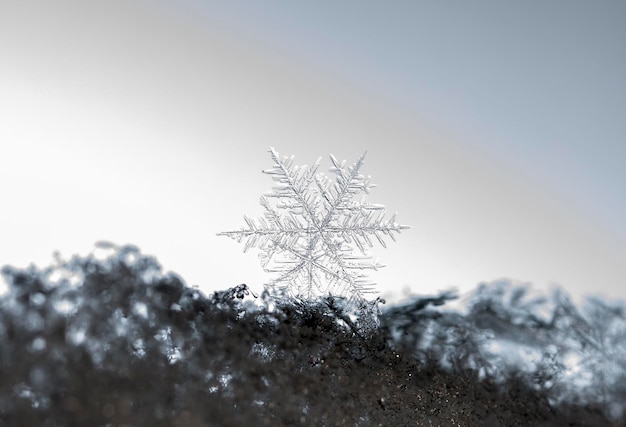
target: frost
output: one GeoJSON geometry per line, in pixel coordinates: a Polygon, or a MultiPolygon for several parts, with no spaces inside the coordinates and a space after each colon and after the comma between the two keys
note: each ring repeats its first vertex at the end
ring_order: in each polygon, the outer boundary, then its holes
{"type": "Polygon", "coordinates": [[[36,352],[40,352],[46,348],[46,341],[45,339],[41,337],[37,337],[32,341],[31,345],[31,349],[36,352]]]}
{"type": "Polygon", "coordinates": [[[148,308],[146,304],[142,302],[138,302],[134,304],[133,308],[133,312],[137,315],[145,319],[149,318],[148,317],[148,308]]]}
{"type": "Polygon", "coordinates": [[[70,300],[66,299],[62,299],[54,302],[54,307],[60,314],[64,315],[68,315],[75,311],[76,309],[76,303],[70,300]]]}
{"type": "Polygon", "coordinates": [[[370,183],[370,178],[359,174],[364,162],[365,152],[351,167],[331,156],[332,167],[330,171],[336,175],[334,181],[322,173],[317,173],[321,158],[310,167],[294,165],[294,157],[281,157],[273,148],[269,149],[274,163],[273,167],[262,172],[271,176],[275,183],[271,191],[261,197],[260,203],[265,210],[264,217],[254,219],[244,216],[246,225],[239,230],[217,233],[244,243],[244,252],[255,247],[261,250],[260,258],[263,269],[278,276],[270,284],[296,298],[307,299],[322,295],[333,294],[347,298],[349,303],[358,303],[364,300],[365,294],[373,292],[373,283],[366,278],[363,270],[383,267],[367,253],[376,241],[386,248],[385,235],[395,241],[394,234],[409,227],[395,223],[395,214],[386,220],[384,205],[367,203],[366,196],[375,185],[370,183]],[[361,193],[365,193],[359,201],[352,200],[361,193]]]}

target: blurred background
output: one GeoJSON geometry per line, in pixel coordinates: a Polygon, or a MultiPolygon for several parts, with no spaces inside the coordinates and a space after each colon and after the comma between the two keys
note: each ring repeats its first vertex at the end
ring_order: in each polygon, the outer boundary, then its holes
{"type": "Polygon", "coordinates": [[[267,147],[296,157],[296,164],[312,164],[320,155],[327,170],[329,153],[353,163],[363,151],[368,152],[363,170],[378,185],[368,199],[398,213],[398,222],[413,226],[385,249],[376,246],[373,252],[388,267],[372,275],[383,297],[431,293],[454,286],[464,293],[482,282],[505,277],[543,290],[558,284],[577,297],[588,294],[626,298],[626,47],[626,2],[608,0],[600,3],[572,0],[506,2],[480,0],[471,3],[396,1],[237,2],[104,0],[0,2],[0,265],[50,264],[54,250],[66,257],[89,252],[97,240],[134,244],[206,292],[245,283],[259,292],[270,277],[262,271],[254,249],[243,255],[242,246],[215,233],[240,228],[244,215],[260,217],[259,195],[271,189],[272,180],[260,172],[272,166],[267,147]]]}

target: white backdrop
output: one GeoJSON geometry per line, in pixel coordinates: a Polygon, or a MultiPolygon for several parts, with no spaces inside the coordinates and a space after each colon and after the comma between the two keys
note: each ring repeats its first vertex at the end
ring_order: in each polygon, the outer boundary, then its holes
{"type": "MultiPolygon", "coordinates": [[[[594,123],[569,120],[575,115],[554,116],[555,126],[542,127],[540,117],[572,102],[571,98],[554,99],[545,91],[556,71],[543,74],[548,80],[543,86],[521,88],[505,66],[499,84],[491,85],[444,60],[439,81],[431,63],[428,80],[411,79],[412,68],[401,62],[403,44],[387,56],[375,57],[390,41],[388,34],[364,31],[358,13],[352,26],[311,14],[301,26],[302,13],[289,7],[257,11],[249,4],[240,15],[212,3],[200,13],[190,1],[188,9],[138,2],[65,0],[32,5],[13,3],[0,5],[0,195],[0,264],[48,264],[55,250],[66,256],[89,252],[97,240],[134,244],[207,292],[244,282],[259,291],[268,278],[261,270],[254,251],[244,255],[241,246],[214,233],[240,227],[243,215],[260,216],[259,196],[271,187],[271,179],[259,172],[272,166],[266,149],[272,145],[282,154],[295,154],[297,163],[308,164],[329,153],[352,162],[365,150],[369,151],[363,171],[378,185],[369,199],[398,212],[398,222],[414,226],[386,248],[373,250],[388,267],[373,276],[383,294],[403,292],[430,293],[450,287],[469,290],[479,282],[504,277],[530,282],[542,289],[558,283],[576,295],[596,293],[626,297],[626,227],[614,218],[624,206],[623,177],[623,139],[610,139],[604,126],[605,145],[589,136],[594,123]],[[496,103],[496,92],[510,86],[533,96],[513,98],[508,106],[496,103]],[[526,127],[528,137],[549,134],[552,140],[525,145],[517,133],[526,127]],[[568,146],[567,136],[579,133],[587,138],[568,146]],[[536,104],[526,106],[525,117],[515,99],[536,104]],[[406,76],[384,80],[390,69],[406,76]],[[328,43],[328,49],[309,47],[315,41],[328,43]],[[379,69],[354,71],[369,64],[380,64],[379,69]],[[416,106],[421,96],[434,107],[416,106]],[[315,38],[323,26],[327,38],[315,38]],[[383,48],[367,50],[378,40],[383,48]],[[472,117],[459,115],[474,108],[472,117]]],[[[624,89],[616,89],[597,123],[604,125],[624,109],[624,89]]],[[[447,56],[454,47],[437,29],[424,35],[447,56]]],[[[603,69],[595,56],[594,78],[611,80],[615,69],[603,69]]],[[[532,49],[536,40],[526,38],[519,24],[516,49],[532,49]]],[[[602,47],[615,56],[615,65],[623,66],[624,54],[617,44],[602,47]]],[[[592,88],[583,88],[593,108],[599,108],[592,88]]],[[[496,38],[498,26],[488,27],[484,39],[496,38]]],[[[557,27],[551,41],[557,49],[561,34],[557,27]]],[[[434,15],[444,25],[452,25],[444,15],[434,15]]],[[[593,45],[573,52],[584,55],[593,45]]],[[[432,59],[438,50],[424,51],[432,59]]],[[[478,70],[468,61],[467,72],[478,70]]],[[[543,23],[542,32],[556,23],[543,23]]],[[[590,34],[601,30],[597,21],[590,34]]]]}

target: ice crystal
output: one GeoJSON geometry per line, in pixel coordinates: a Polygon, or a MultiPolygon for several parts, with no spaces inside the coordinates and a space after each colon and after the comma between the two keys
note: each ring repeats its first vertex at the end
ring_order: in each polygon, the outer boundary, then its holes
{"type": "Polygon", "coordinates": [[[294,156],[281,158],[274,148],[269,148],[274,166],[262,172],[270,175],[276,184],[271,191],[262,196],[260,202],[265,210],[264,216],[255,220],[244,215],[245,225],[240,230],[218,233],[219,236],[228,236],[240,242],[245,242],[244,253],[255,246],[262,251],[259,257],[264,270],[271,273],[277,273],[277,277],[271,281],[271,285],[284,290],[293,297],[304,299],[331,294],[347,298],[350,303],[364,302],[365,294],[373,292],[373,283],[366,278],[362,270],[384,267],[367,254],[374,240],[387,247],[383,237],[387,236],[395,241],[394,234],[409,227],[395,223],[395,214],[385,220],[385,205],[367,203],[366,196],[375,185],[370,183],[370,178],[359,174],[364,162],[365,152],[352,166],[346,166],[346,161],[340,162],[331,154],[330,159],[333,165],[330,171],[336,175],[335,181],[318,171],[321,157],[311,167],[294,165],[294,156]],[[358,202],[352,199],[360,193],[365,193],[358,202]]]}

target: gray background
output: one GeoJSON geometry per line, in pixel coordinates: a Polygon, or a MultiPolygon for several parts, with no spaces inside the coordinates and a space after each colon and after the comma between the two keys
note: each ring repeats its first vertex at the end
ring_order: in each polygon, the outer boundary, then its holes
{"type": "Polygon", "coordinates": [[[397,221],[414,226],[386,249],[373,250],[388,267],[372,276],[383,294],[430,293],[453,286],[465,291],[482,282],[502,277],[531,282],[539,289],[558,283],[574,294],[596,293],[626,297],[626,170],[625,166],[626,60],[626,7],[623,2],[541,1],[513,2],[303,2],[93,1],[0,2],[0,242],[0,264],[48,264],[55,249],[66,255],[88,252],[96,240],[133,243],[207,292],[245,282],[258,291],[267,280],[253,251],[242,255],[242,246],[214,234],[243,225],[242,215],[260,216],[258,197],[271,188],[271,180],[259,172],[270,167],[269,145],[286,155],[296,154],[296,163],[309,164],[329,153],[352,162],[367,149],[365,171],[377,185],[369,199],[399,213],[397,221]]]}

